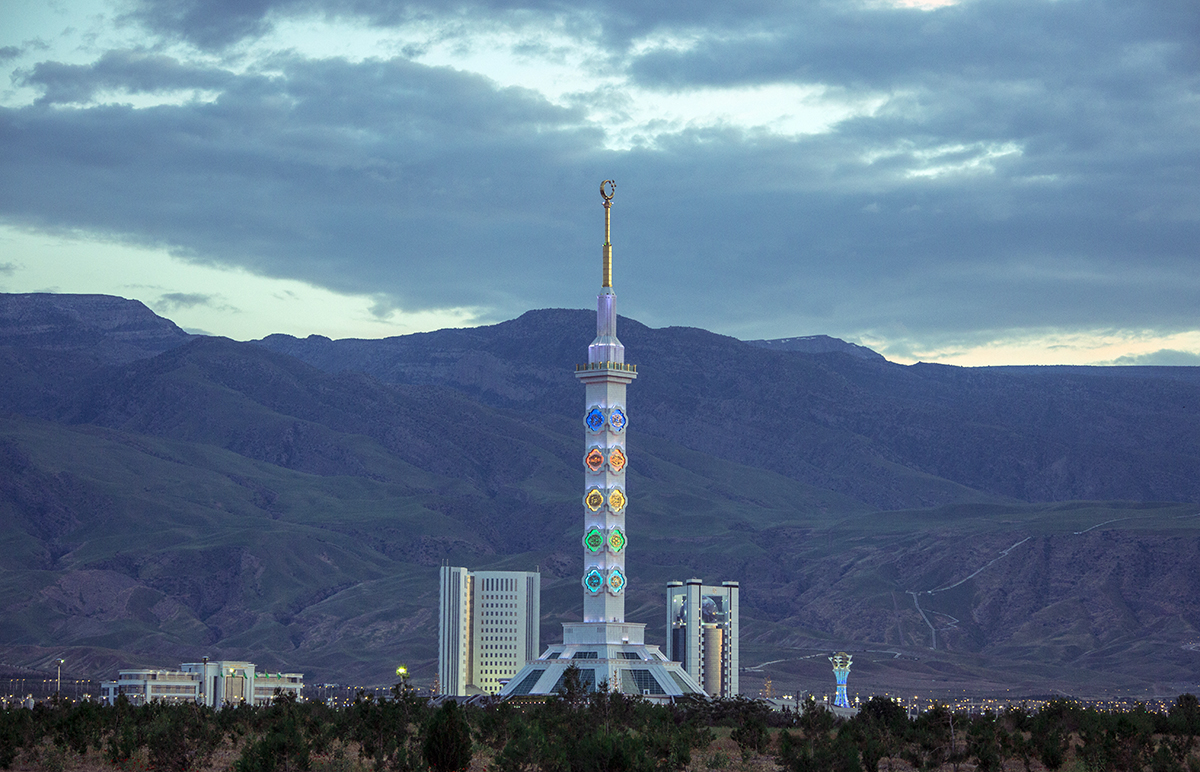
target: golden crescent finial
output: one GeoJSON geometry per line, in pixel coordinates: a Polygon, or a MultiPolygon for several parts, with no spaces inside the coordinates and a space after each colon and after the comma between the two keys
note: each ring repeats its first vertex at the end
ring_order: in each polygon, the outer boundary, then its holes
{"type": "Polygon", "coordinates": [[[612,288],[612,267],[610,225],[610,217],[612,201],[615,194],[615,180],[603,180],[600,186],[600,191],[604,201],[603,205],[605,209],[605,239],[603,249],[602,288],[612,288]]]}

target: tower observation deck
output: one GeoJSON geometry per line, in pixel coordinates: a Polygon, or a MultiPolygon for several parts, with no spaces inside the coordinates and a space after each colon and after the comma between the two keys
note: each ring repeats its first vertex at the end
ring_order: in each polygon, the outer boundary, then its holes
{"type": "Polygon", "coordinates": [[[630,499],[625,486],[628,466],[626,389],[637,377],[637,367],[625,362],[625,349],[617,337],[616,295],[612,283],[611,213],[616,183],[606,179],[600,187],[605,213],[605,239],[602,249],[602,282],[597,301],[596,337],[588,348],[588,363],[576,366],[574,375],[585,387],[581,552],[583,556],[581,582],[584,598],[583,621],[564,623],[563,644],[550,645],[538,659],[532,660],[502,689],[501,696],[552,694],[561,688],[564,672],[572,663],[580,668],[582,682],[592,690],[605,682],[611,690],[663,700],[687,694],[704,694],[702,687],[678,663],[669,661],[657,646],[644,645],[644,624],[625,622],[624,601],[628,583],[625,565],[630,537],[626,520],[630,499]]]}

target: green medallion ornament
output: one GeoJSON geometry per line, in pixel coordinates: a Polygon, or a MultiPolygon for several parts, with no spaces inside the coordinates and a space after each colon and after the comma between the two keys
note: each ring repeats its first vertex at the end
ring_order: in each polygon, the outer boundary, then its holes
{"type": "Polygon", "coordinates": [[[596,528],[591,528],[584,537],[584,546],[591,552],[596,552],[601,549],[605,542],[604,536],[600,530],[596,528]]]}

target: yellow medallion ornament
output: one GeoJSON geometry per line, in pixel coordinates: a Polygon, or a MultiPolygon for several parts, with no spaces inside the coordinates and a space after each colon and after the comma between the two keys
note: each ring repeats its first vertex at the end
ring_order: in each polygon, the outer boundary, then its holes
{"type": "Polygon", "coordinates": [[[626,496],[618,489],[613,489],[608,498],[609,509],[615,513],[622,511],[626,503],[626,496]]]}
{"type": "Polygon", "coordinates": [[[593,488],[585,495],[585,504],[591,511],[596,512],[604,505],[604,496],[598,488],[593,488]]]}
{"type": "Polygon", "coordinates": [[[593,472],[600,472],[604,462],[604,457],[601,451],[597,448],[592,448],[585,457],[585,465],[593,472]]]}
{"type": "Polygon", "coordinates": [[[626,580],[619,568],[613,568],[609,573],[607,583],[610,590],[613,594],[618,594],[625,588],[626,580]]]}
{"type": "Polygon", "coordinates": [[[618,447],[612,450],[609,455],[608,462],[610,469],[615,473],[620,473],[627,461],[626,457],[620,448],[618,447]]]}

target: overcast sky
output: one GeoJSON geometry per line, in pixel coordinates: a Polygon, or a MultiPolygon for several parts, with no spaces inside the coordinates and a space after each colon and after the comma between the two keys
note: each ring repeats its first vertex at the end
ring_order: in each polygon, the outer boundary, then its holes
{"type": "Polygon", "coordinates": [[[613,213],[614,271],[621,313],[653,326],[692,325],[746,339],[828,334],[870,345],[896,362],[1200,364],[1200,6],[1195,0],[827,0],[597,0],[455,3],[348,0],[4,0],[0,13],[0,184],[0,291],[98,292],[137,298],[185,327],[247,340],[274,332],[370,337],[505,320],[534,307],[593,307],[603,238],[600,180],[618,181],[613,213]]]}

